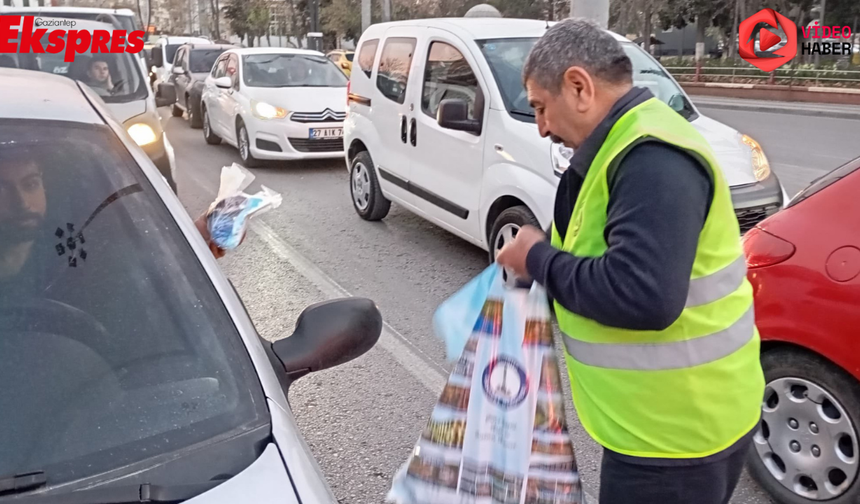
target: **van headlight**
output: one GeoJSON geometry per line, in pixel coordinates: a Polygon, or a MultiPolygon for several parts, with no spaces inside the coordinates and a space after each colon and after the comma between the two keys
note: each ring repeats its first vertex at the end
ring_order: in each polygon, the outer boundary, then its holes
{"type": "Polygon", "coordinates": [[[135,123],[127,128],[128,133],[135,142],[140,146],[144,146],[152,143],[157,140],[157,136],[154,130],[148,125],[144,123],[135,123]]]}
{"type": "Polygon", "coordinates": [[[263,102],[252,100],[251,105],[252,111],[254,116],[261,119],[281,119],[287,116],[288,112],[286,109],[263,102]]]}
{"type": "Polygon", "coordinates": [[[551,157],[554,171],[559,178],[567,169],[569,167],[570,161],[573,155],[573,149],[567,147],[562,144],[554,143],[551,146],[551,157]]]}
{"type": "Polygon", "coordinates": [[[751,159],[755,177],[757,181],[762,181],[768,178],[771,173],[769,162],[760,145],[758,142],[746,134],[741,135],[741,142],[750,148],[751,154],[751,159]]]}

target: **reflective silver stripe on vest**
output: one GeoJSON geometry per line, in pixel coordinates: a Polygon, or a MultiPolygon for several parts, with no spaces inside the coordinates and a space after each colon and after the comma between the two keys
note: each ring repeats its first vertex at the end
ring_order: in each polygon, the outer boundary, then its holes
{"type": "Polygon", "coordinates": [[[754,312],[751,305],[748,311],[729,327],[721,331],[709,335],[687,340],[663,343],[645,343],[637,344],[584,342],[564,335],[563,340],[566,348],[573,358],[586,365],[604,368],[634,370],[663,370],[689,368],[718,360],[737,351],[754,337],[754,312]]]}
{"type": "Polygon", "coordinates": [[[685,307],[689,308],[709,304],[729,295],[740,287],[747,273],[746,258],[742,255],[737,259],[727,266],[709,275],[691,280],[685,307]]]}

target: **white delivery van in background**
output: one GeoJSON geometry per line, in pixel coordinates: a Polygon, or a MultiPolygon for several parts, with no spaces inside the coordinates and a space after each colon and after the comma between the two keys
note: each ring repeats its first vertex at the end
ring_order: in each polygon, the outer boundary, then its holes
{"type": "MultiPolygon", "coordinates": [[[[567,167],[566,152],[540,136],[521,81],[522,66],[532,46],[553,23],[523,19],[447,18],[403,21],[373,25],[363,33],[358,45],[351,74],[344,139],[354,209],[365,220],[379,220],[387,215],[391,200],[489,252],[491,257],[527,223],[547,228],[551,222],[558,179],[567,167]]],[[[743,232],[782,207],[788,198],[755,140],[701,114],[671,76],[650,55],[625,38],[615,35],[632,61],[635,85],[645,87],[692,123],[711,144],[732,189],[733,202],[743,232]]]]}

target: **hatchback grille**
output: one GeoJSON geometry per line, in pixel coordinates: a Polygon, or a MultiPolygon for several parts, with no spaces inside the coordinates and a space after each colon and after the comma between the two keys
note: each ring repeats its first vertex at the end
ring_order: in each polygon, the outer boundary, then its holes
{"type": "Polygon", "coordinates": [[[300,152],[314,153],[327,152],[342,152],[344,149],[344,143],[342,138],[330,139],[318,139],[296,138],[288,138],[289,141],[294,149],[300,152]]]}
{"type": "Polygon", "coordinates": [[[775,204],[770,204],[761,206],[736,209],[736,214],[739,224],[741,233],[744,234],[760,222],[771,215],[775,214],[779,209],[779,205],[775,204]]]}
{"type": "Polygon", "coordinates": [[[295,122],[308,123],[331,122],[342,122],[346,116],[345,112],[336,112],[329,109],[319,112],[294,112],[290,117],[291,120],[295,122]]]}

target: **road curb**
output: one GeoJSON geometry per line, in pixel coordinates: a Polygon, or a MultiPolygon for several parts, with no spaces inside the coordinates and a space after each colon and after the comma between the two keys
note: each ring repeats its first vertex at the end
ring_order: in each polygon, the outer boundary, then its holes
{"type": "Polygon", "coordinates": [[[815,109],[795,108],[782,108],[775,106],[734,104],[728,103],[698,102],[693,98],[694,104],[700,108],[735,110],[753,112],[760,112],[779,113],[793,115],[799,115],[825,117],[848,119],[860,119],[860,111],[846,111],[815,109]]]}

